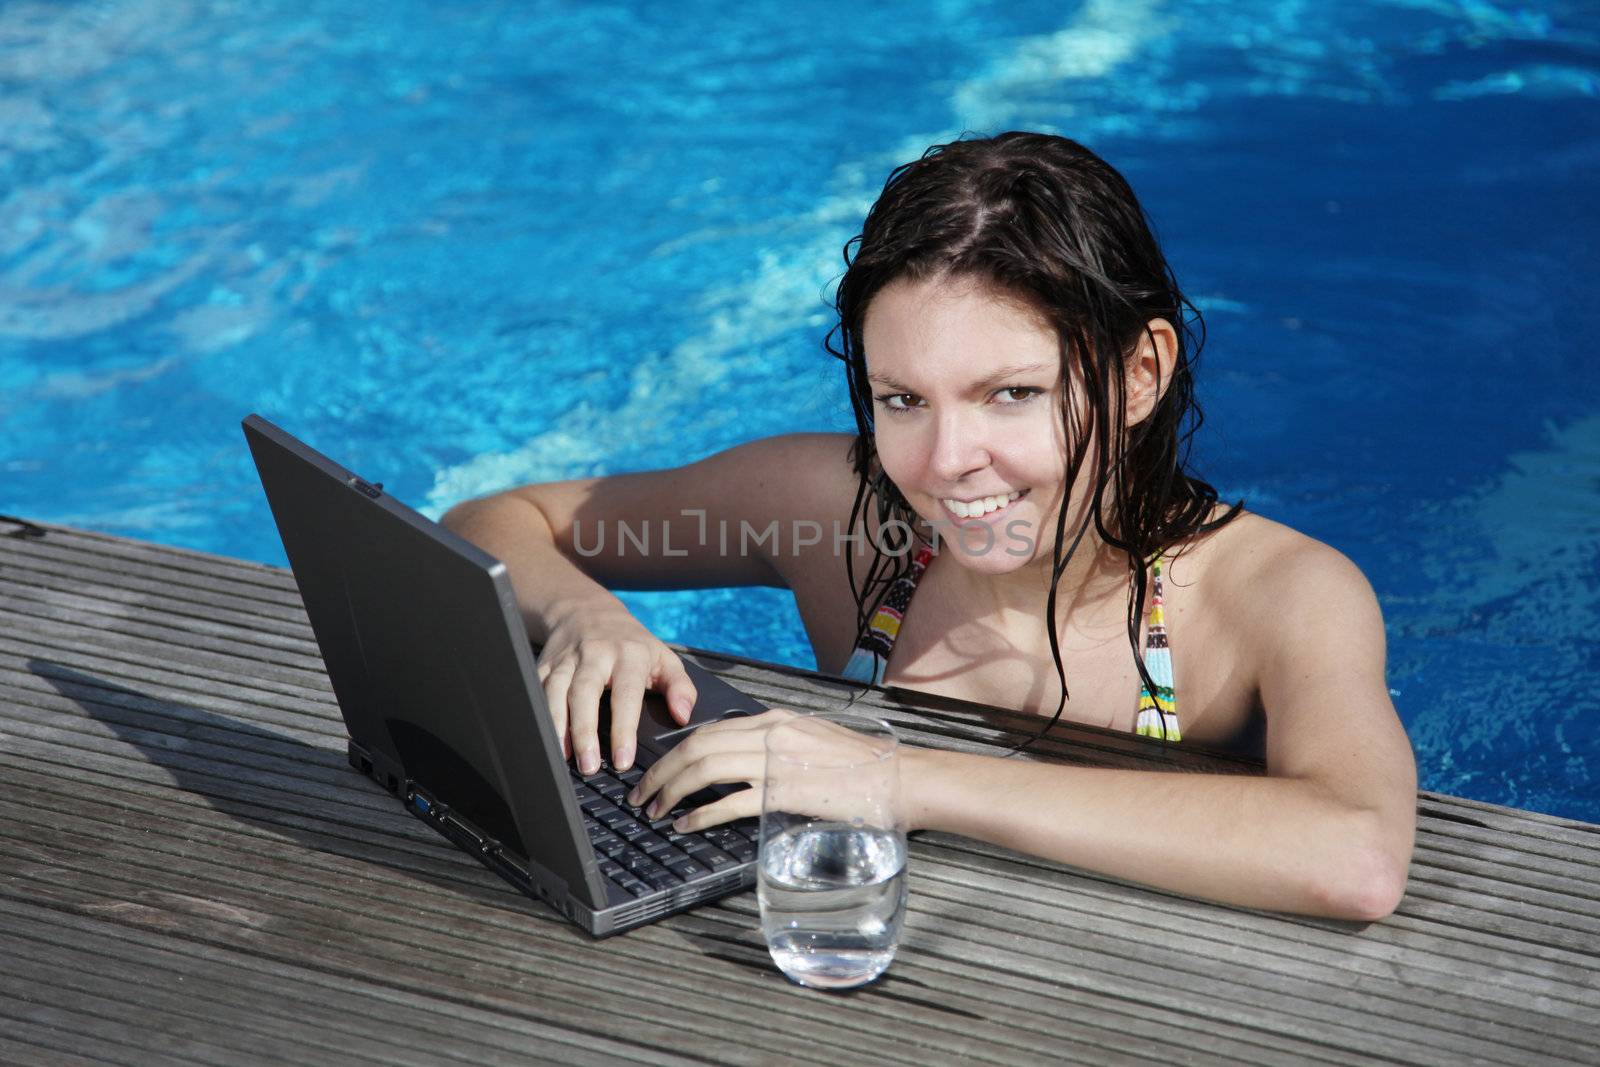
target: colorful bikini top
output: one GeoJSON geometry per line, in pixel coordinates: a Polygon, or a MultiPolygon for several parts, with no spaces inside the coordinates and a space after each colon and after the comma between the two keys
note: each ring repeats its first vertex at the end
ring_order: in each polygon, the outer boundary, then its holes
{"type": "MultiPolygon", "coordinates": [[[[1161,557],[1151,563],[1151,596],[1146,618],[1146,637],[1142,660],[1156,691],[1141,681],[1135,732],[1141,736],[1158,737],[1173,742],[1181,740],[1171,656],[1165,623],[1161,557]]],[[[914,557],[910,571],[892,584],[874,614],[845,667],[843,678],[882,686],[889,657],[917,584],[934,555],[932,546],[922,546],[914,557]]]]}

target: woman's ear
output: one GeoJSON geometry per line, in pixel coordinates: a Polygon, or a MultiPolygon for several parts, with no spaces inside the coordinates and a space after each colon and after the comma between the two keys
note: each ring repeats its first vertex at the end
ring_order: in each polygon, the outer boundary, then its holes
{"type": "Polygon", "coordinates": [[[1147,419],[1170,384],[1176,361],[1178,348],[1176,331],[1165,318],[1150,319],[1138,336],[1127,367],[1126,388],[1126,424],[1131,427],[1147,419]]]}

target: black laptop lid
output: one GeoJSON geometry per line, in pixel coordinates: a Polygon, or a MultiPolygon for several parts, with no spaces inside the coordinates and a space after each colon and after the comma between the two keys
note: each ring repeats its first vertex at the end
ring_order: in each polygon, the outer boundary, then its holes
{"type": "Polygon", "coordinates": [[[533,656],[503,564],[398,502],[254,414],[242,423],[350,736],[357,744],[403,768],[405,776],[528,862],[536,879],[543,868],[582,898],[605,899],[552,725],[539,700],[533,656]]]}

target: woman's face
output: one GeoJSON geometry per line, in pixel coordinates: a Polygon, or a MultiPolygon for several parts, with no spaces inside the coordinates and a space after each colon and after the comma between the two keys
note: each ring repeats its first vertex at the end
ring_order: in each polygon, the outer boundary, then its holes
{"type": "MultiPolygon", "coordinates": [[[[933,524],[941,539],[958,548],[966,567],[988,573],[1011,572],[1037,558],[1049,559],[1065,484],[1067,448],[1061,423],[1061,363],[1057,336],[1041,315],[1023,301],[972,279],[943,277],[921,282],[901,280],[884,287],[870,303],[864,322],[864,352],[873,399],[876,450],[885,471],[919,515],[933,524]]],[[[1076,499],[1068,521],[1081,512],[1076,499]]]]}

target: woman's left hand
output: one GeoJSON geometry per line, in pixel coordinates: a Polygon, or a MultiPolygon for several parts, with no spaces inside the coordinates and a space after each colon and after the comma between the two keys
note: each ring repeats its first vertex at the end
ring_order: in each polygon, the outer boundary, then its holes
{"type": "Polygon", "coordinates": [[[680,832],[696,832],[721,823],[761,814],[765,773],[765,737],[772,728],[796,718],[798,713],[785,709],[773,709],[759,715],[736,717],[699,727],[650,767],[628,796],[628,802],[636,806],[648,804],[647,814],[652,820],[673,809],[683,799],[710,785],[743,782],[752,786],[685,813],[673,826],[680,832]]]}

